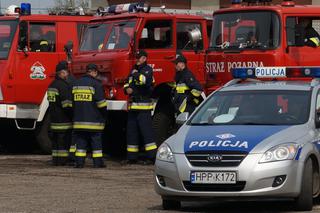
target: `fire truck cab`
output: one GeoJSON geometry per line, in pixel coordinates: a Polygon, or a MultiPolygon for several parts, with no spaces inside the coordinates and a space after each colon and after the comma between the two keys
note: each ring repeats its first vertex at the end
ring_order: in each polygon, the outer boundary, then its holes
{"type": "Polygon", "coordinates": [[[0,16],[0,117],[1,121],[7,122],[14,121],[16,126],[20,130],[33,130],[37,133],[37,137],[39,144],[44,151],[49,151],[51,144],[47,134],[48,126],[48,119],[46,115],[48,104],[46,97],[46,91],[48,86],[55,76],[55,67],[58,61],[67,59],[64,47],[68,41],[73,41],[75,52],[78,48],[80,32],[82,25],[86,23],[90,17],[86,16],[68,16],[46,15],[32,15],[21,8],[15,6],[7,9],[8,14],[0,16]],[[11,9],[15,9],[14,13],[11,9]]]}
{"type": "Polygon", "coordinates": [[[154,120],[156,129],[162,132],[157,132],[157,139],[164,140],[166,135],[171,128],[170,123],[174,122],[174,111],[171,104],[170,95],[171,89],[168,83],[173,82],[175,74],[175,66],[172,62],[176,57],[177,52],[182,52],[188,60],[188,66],[203,86],[206,82],[205,69],[205,52],[208,47],[208,42],[211,23],[204,16],[197,15],[169,13],[165,11],[159,12],[150,12],[146,6],[142,7],[143,10],[137,10],[137,4],[127,4],[123,5],[111,6],[104,9],[104,15],[98,18],[91,20],[82,37],[79,53],[73,58],[72,67],[73,73],[77,76],[85,73],[85,68],[88,63],[96,63],[105,79],[104,83],[108,101],[108,108],[112,126],[107,128],[109,132],[117,132],[117,141],[119,141],[119,135],[119,120],[125,120],[125,112],[127,109],[127,97],[123,91],[123,86],[131,69],[135,62],[135,54],[137,50],[144,49],[148,54],[148,64],[153,68],[155,81],[154,97],[157,101],[156,107],[154,113],[154,120]]]}
{"type": "Polygon", "coordinates": [[[213,90],[222,85],[232,78],[231,74],[231,70],[235,68],[245,68],[252,71],[277,72],[283,68],[294,68],[300,71],[300,68],[313,67],[320,65],[319,59],[320,55],[319,41],[320,23],[320,7],[308,5],[296,5],[294,1],[286,0],[280,5],[272,5],[269,0],[233,0],[233,5],[229,8],[215,11],[213,17],[213,28],[207,57],[206,68],[208,80],[213,90]],[[314,45],[310,45],[313,38],[314,45]]]}

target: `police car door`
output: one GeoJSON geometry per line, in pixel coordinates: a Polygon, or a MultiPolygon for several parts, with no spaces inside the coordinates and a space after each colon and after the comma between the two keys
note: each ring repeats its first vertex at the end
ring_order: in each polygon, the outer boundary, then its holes
{"type": "Polygon", "coordinates": [[[152,18],[145,18],[143,24],[142,23],[143,28],[138,32],[139,43],[138,45],[139,49],[144,49],[148,54],[148,63],[153,69],[155,79],[157,84],[164,82],[168,82],[173,81],[175,73],[174,68],[174,64],[171,62],[175,59],[176,53],[175,49],[176,49],[175,43],[176,39],[174,35],[175,35],[175,28],[174,30],[175,19],[169,16],[168,17],[152,18]]]}
{"type": "Polygon", "coordinates": [[[208,46],[203,43],[208,42],[207,38],[206,27],[203,21],[199,20],[193,20],[177,19],[177,31],[176,35],[177,45],[177,51],[183,54],[187,58],[188,64],[189,69],[193,72],[197,80],[199,80],[203,85],[205,82],[205,74],[204,70],[205,54],[205,48],[208,46]],[[188,32],[196,29],[199,29],[201,33],[201,38],[198,42],[192,43],[189,39],[188,32]]]}
{"type": "Polygon", "coordinates": [[[15,93],[17,103],[18,102],[39,103],[43,98],[47,87],[54,77],[55,67],[58,62],[58,55],[56,52],[56,23],[52,22],[29,22],[20,22],[20,44],[17,50],[17,61],[14,75],[16,84],[15,93]],[[24,35],[26,43],[22,47],[21,40],[24,35]]]}

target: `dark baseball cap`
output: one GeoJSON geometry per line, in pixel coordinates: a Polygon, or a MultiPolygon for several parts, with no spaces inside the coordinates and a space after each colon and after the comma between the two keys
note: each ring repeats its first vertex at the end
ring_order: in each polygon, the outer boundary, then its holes
{"type": "Polygon", "coordinates": [[[179,54],[173,62],[176,64],[180,62],[187,63],[187,59],[181,54],[179,54]]]}
{"type": "Polygon", "coordinates": [[[68,70],[68,62],[66,61],[60,61],[56,66],[56,72],[60,72],[62,70],[68,70]]]}
{"type": "Polygon", "coordinates": [[[87,71],[91,70],[95,70],[99,72],[98,67],[96,64],[91,63],[87,65],[86,68],[87,71]]]}
{"type": "Polygon", "coordinates": [[[141,58],[143,56],[147,57],[148,56],[147,52],[143,50],[139,50],[138,52],[137,50],[136,57],[137,59],[141,58]]]}

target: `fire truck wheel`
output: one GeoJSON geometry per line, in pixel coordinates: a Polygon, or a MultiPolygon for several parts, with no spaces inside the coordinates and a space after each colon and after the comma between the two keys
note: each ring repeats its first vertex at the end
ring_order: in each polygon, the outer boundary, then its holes
{"type": "Polygon", "coordinates": [[[49,137],[49,135],[48,133],[50,121],[49,116],[45,116],[45,117],[40,125],[37,127],[36,132],[36,139],[38,144],[42,151],[46,153],[47,154],[51,153],[51,145],[52,143],[49,137]]]}
{"type": "Polygon", "coordinates": [[[173,133],[172,131],[174,128],[173,118],[172,120],[169,115],[163,112],[159,111],[160,112],[156,112],[153,116],[153,127],[155,132],[156,140],[157,145],[159,146],[173,133]]]}

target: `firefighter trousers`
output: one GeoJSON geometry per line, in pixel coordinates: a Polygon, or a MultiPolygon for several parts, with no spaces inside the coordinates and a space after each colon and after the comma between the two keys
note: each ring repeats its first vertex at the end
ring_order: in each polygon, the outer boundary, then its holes
{"type": "Polygon", "coordinates": [[[104,165],[103,159],[102,144],[102,132],[98,132],[80,131],[74,131],[73,135],[76,145],[76,150],[75,154],[76,158],[76,165],[81,166],[85,165],[85,160],[87,153],[87,148],[90,143],[92,150],[92,155],[94,166],[99,166],[97,167],[104,165]]]}
{"type": "Polygon", "coordinates": [[[155,142],[154,129],[153,131],[152,123],[151,110],[139,110],[135,111],[128,111],[127,132],[127,160],[137,160],[139,156],[139,145],[143,145],[144,149],[146,153],[146,157],[150,159],[154,159],[156,154],[157,146],[155,142]],[[140,134],[143,140],[143,144],[140,144],[140,134]]]}
{"type": "Polygon", "coordinates": [[[52,132],[52,138],[51,136],[52,142],[52,160],[54,165],[64,165],[67,163],[69,155],[68,150],[70,146],[71,140],[71,132],[69,129],[68,131],[60,132],[52,132]]]}

